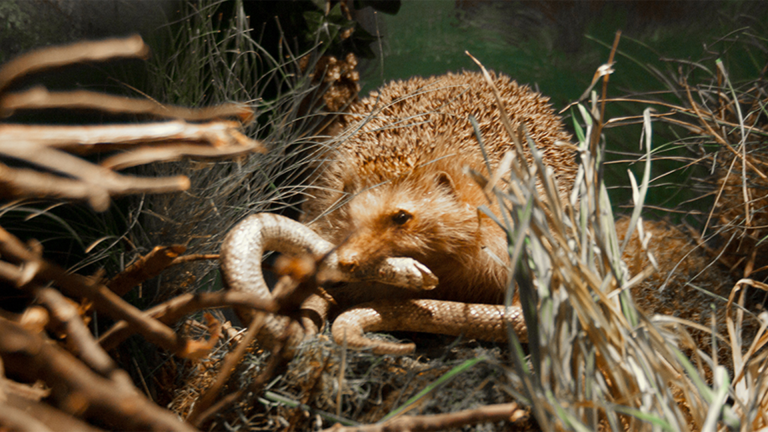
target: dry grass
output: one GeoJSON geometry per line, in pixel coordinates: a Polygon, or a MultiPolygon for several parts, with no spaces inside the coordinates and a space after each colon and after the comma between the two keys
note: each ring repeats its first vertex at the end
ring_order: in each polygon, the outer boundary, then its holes
{"type": "MultiPolygon", "coordinates": [[[[528,345],[522,346],[511,331],[506,349],[466,341],[452,345],[447,337],[421,344],[420,357],[377,356],[348,350],[328,342],[326,334],[305,342],[291,363],[270,371],[270,358],[253,345],[248,347],[220,395],[238,394],[233,404],[214,415],[204,428],[318,429],[336,422],[350,426],[367,423],[372,431],[412,426],[496,429],[587,430],[757,430],[768,427],[768,388],[765,382],[765,320],[758,319],[755,290],[765,290],[768,187],[765,146],[768,133],[764,74],[736,85],[722,62],[694,65],[710,73],[708,81],[692,85],[684,79],[668,80],[680,103],[646,101],[669,112],[644,111],[636,120],[642,122],[642,174],[638,180],[630,173],[634,209],[628,217],[616,218],[602,176],[606,127],[628,121],[605,119],[605,95],[612,59],[598,69],[593,85],[602,85],[602,98],[590,90],[573,109],[580,171],[568,202],[561,202],[552,177],[535,152],[532,166],[521,154],[510,153],[493,175],[509,179],[506,189],[489,189],[489,206],[499,206],[515,266],[507,304],[518,291],[528,327],[528,345]],[[715,203],[699,230],[643,219],[643,207],[651,182],[654,130],[662,121],[686,129],[696,138],[680,140],[696,152],[694,161],[713,168],[705,183],[715,203]],[[466,415],[439,419],[423,415],[447,412],[466,415]],[[249,392],[255,379],[266,379],[256,392],[249,392]]],[[[302,53],[291,53],[289,62],[268,58],[238,19],[230,29],[215,29],[210,19],[184,28],[178,38],[188,44],[162,68],[168,97],[178,91],[189,105],[243,98],[258,112],[274,113],[254,126],[250,134],[266,134],[271,154],[232,162],[193,162],[166,167],[165,173],[191,172],[192,193],[167,196],[139,210],[166,225],[145,224],[143,234],[155,244],[183,238],[198,253],[214,250],[229,227],[248,213],[290,206],[304,191],[300,180],[312,175],[314,153],[335,143],[312,136],[326,121],[306,109],[322,99],[310,77],[313,66],[298,66],[302,53]],[[260,99],[263,83],[276,77],[285,93],[270,101],[260,99]],[[211,87],[173,88],[194,82],[213,83],[211,87]],[[307,79],[288,79],[292,72],[307,79]]],[[[120,299],[105,301],[97,286],[44,261],[36,244],[26,247],[12,237],[3,237],[3,260],[14,253],[27,258],[3,263],[5,281],[47,296],[52,293],[30,283],[29,271],[46,270],[36,280],[92,291],[88,296],[142,330],[145,337],[174,352],[172,344],[219,333],[213,324],[203,325],[190,318],[178,333],[120,299]]],[[[168,386],[169,409],[185,418],[219,375],[224,358],[245,336],[224,331],[219,341],[215,337],[186,361],[169,360],[149,381],[168,386]],[[195,357],[205,348],[212,348],[203,359],[195,357]]],[[[103,379],[121,398],[132,384],[100,348],[75,312],[69,338],[97,355],[76,361],[86,390],[103,379]]],[[[142,397],[147,415],[138,426],[162,424],[190,428],[142,397]]],[[[0,323],[33,348],[45,340],[23,332],[6,316],[0,323]]],[[[72,357],[63,347],[45,341],[51,352],[34,360],[72,357]]],[[[12,343],[2,351],[4,364],[25,372],[9,354],[12,343]]],[[[67,303],[55,296],[39,300],[52,310],[67,303]]],[[[511,139],[520,143],[527,139],[525,130],[506,129],[511,139]]],[[[115,413],[107,414],[99,421],[120,423],[115,413]]],[[[3,391],[18,384],[2,376],[3,391]]],[[[206,16],[206,9],[193,13],[193,20],[206,16]]],[[[6,413],[2,425],[13,424],[6,413]]]]}
{"type": "MultiPolygon", "coordinates": [[[[547,184],[546,199],[532,188],[534,178],[550,179],[541,164],[523,169],[511,162],[512,192],[496,191],[496,198],[509,211],[506,221],[517,260],[516,277],[523,305],[539,305],[527,311],[532,370],[526,368],[523,356],[518,357],[515,370],[522,394],[529,402],[542,429],[714,430],[728,427],[749,430],[765,427],[766,392],[760,371],[765,365],[764,354],[756,355],[765,343],[762,327],[753,313],[745,309],[744,289],[765,287],[760,281],[743,279],[736,282],[706,255],[693,236],[670,224],[641,222],[642,207],[650,180],[652,116],[650,109],[644,111],[642,145],[645,151],[643,177],[639,182],[630,174],[635,208],[630,218],[615,222],[599,168],[604,106],[593,94],[589,106],[578,104],[582,124],[576,123],[582,173],[573,192],[571,202],[560,208],[555,185],[547,184]],[[712,339],[712,330],[721,337],[712,339]]],[[[720,218],[719,233],[726,233],[725,226],[744,234],[738,243],[756,258],[760,231],[753,228],[764,215],[760,202],[764,185],[760,182],[758,150],[748,151],[746,131],[752,131],[758,149],[764,131],[754,129],[762,107],[759,79],[734,103],[737,96],[720,61],[716,63],[718,88],[711,84],[699,93],[702,98],[719,100],[717,112],[693,102],[690,86],[683,86],[692,107],[678,109],[696,120],[684,125],[720,145],[718,153],[705,154],[705,158],[719,157],[716,167],[742,166],[742,176],[734,176],[734,169],[718,169],[716,184],[741,189],[739,194],[721,192],[713,214],[720,218]],[[740,110],[744,103],[754,108],[744,117],[740,110]],[[749,248],[749,234],[756,234],[749,248]]],[[[741,263],[747,277],[756,264],[744,258],[741,263]]],[[[731,258],[740,250],[726,248],[716,252],[731,258]]],[[[676,118],[658,115],[662,120],[680,124],[676,118]]]]}

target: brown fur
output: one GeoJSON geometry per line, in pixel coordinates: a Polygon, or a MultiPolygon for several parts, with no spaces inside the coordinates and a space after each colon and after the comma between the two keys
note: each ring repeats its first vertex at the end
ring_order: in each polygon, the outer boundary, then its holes
{"type": "MultiPolygon", "coordinates": [[[[726,324],[726,302],[722,299],[727,299],[736,281],[706,255],[702,249],[698,249],[694,237],[668,222],[662,221],[643,221],[644,232],[652,236],[647,248],[656,259],[658,271],[631,289],[635,305],[648,316],[658,315],[673,316],[699,324],[709,329],[714,315],[717,333],[724,336],[728,335],[726,324]]],[[[634,231],[623,256],[630,273],[634,275],[651,265],[639,239],[638,232],[634,231]]],[[[749,346],[760,324],[752,314],[745,314],[742,328],[743,346],[749,346]]],[[[712,345],[710,333],[693,328],[687,328],[697,347],[710,354],[712,345]]],[[[718,355],[720,364],[732,367],[733,354],[727,343],[717,342],[718,355]]],[[[624,217],[615,222],[620,241],[624,241],[630,218],[624,217]]],[[[737,308],[730,309],[735,317],[737,308]]],[[[748,299],[746,305],[751,306],[748,299]]]]}
{"type": "MultiPolygon", "coordinates": [[[[492,90],[480,73],[463,72],[425,79],[418,78],[390,83],[352,106],[340,123],[348,136],[337,149],[314,186],[315,197],[306,203],[304,219],[318,233],[339,247],[338,254],[342,268],[369,267],[388,257],[411,257],[425,264],[440,280],[440,285],[428,294],[429,298],[482,303],[500,303],[507,283],[507,243],[505,234],[491,219],[477,211],[477,207],[489,203],[482,191],[465,173],[465,166],[487,175],[486,165],[468,117],[471,113],[477,118],[489,161],[493,170],[505,152],[514,146],[502,124],[492,90]]],[[[504,76],[493,78],[515,128],[523,121],[547,165],[554,167],[562,196],[569,190],[577,170],[573,152],[555,141],[568,143],[570,138],[544,97],[504,76]]]]}

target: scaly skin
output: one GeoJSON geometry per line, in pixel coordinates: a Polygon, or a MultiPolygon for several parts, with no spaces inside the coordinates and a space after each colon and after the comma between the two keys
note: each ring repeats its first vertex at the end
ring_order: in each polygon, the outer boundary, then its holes
{"type": "Polygon", "coordinates": [[[394,300],[383,299],[357,306],[342,313],[333,323],[332,332],[335,341],[341,345],[346,337],[346,345],[351,348],[361,349],[370,347],[374,353],[385,354],[408,354],[415,350],[415,344],[404,344],[381,341],[374,341],[363,336],[365,331],[414,331],[458,336],[462,335],[468,338],[496,341],[506,341],[508,337],[505,323],[510,325],[522,342],[527,342],[527,329],[519,305],[512,305],[505,314],[505,306],[498,305],[478,304],[426,299],[394,300]]]}
{"type": "MultiPolygon", "coordinates": [[[[454,335],[464,334],[466,337],[501,341],[507,338],[505,322],[510,324],[521,340],[527,342],[527,333],[521,310],[516,304],[505,311],[504,306],[415,299],[383,299],[359,305],[342,313],[335,321],[331,330],[336,343],[343,343],[345,338],[348,348],[369,348],[377,354],[404,354],[414,351],[415,345],[374,341],[364,337],[363,331],[413,331],[454,335]]],[[[325,254],[334,247],[303,224],[278,215],[261,213],[246,218],[228,233],[221,247],[221,267],[225,286],[229,289],[254,293],[264,298],[271,298],[271,294],[263,279],[261,260],[264,251],[271,250],[289,254],[310,253],[318,257],[325,254]]],[[[410,259],[391,259],[377,268],[349,276],[348,281],[371,281],[408,286],[414,291],[432,289],[437,282],[433,275],[417,262],[410,259]]],[[[302,316],[314,316],[320,320],[304,319],[304,330],[298,324],[292,329],[295,338],[288,343],[296,344],[305,337],[318,331],[319,325],[328,317],[329,303],[314,295],[302,305],[302,316]]],[[[268,345],[289,323],[288,319],[275,317],[267,320],[261,339],[268,345]]],[[[250,322],[254,312],[247,310],[237,310],[243,323],[250,322]]],[[[325,261],[332,270],[339,264],[332,253],[325,261]]]]}

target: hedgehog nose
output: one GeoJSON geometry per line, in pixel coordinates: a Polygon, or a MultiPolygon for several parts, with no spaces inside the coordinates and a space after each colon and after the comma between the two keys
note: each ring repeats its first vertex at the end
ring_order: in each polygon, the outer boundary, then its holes
{"type": "Polygon", "coordinates": [[[339,258],[338,262],[340,270],[346,273],[352,273],[358,270],[359,266],[358,254],[341,254],[339,258]]]}

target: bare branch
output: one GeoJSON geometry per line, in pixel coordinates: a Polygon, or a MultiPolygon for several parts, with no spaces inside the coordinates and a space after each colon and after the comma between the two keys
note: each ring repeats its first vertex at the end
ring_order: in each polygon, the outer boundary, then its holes
{"type": "Polygon", "coordinates": [[[161,104],[153,100],[147,99],[137,99],[88,91],[50,92],[43,87],[39,86],[26,91],[6,94],[0,101],[0,112],[6,116],[11,115],[14,110],[27,109],[60,108],[93,109],[112,113],[145,114],[161,117],[176,118],[191,121],[199,121],[230,117],[235,117],[245,124],[250,123],[254,117],[253,111],[244,104],[233,103],[197,109],[161,104]]]}
{"type": "Polygon", "coordinates": [[[124,186],[134,180],[138,180],[131,187],[120,190],[109,190],[97,185],[48,173],[27,169],[20,169],[12,168],[0,163],[0,197],[7,199],[36,198],[61,198],[79,201],[84,199],[95,211],[104,211],[108,208],[110,201],[110,191],[115,195],[139,192],[157,193],[184,190],[189,187],[189,181],[185,176],[151,179],[142,179],[126,176],[118,176],[125,180],[124,186]]]}
{"type": "Polygon", "coordinates": [[[150,402],[136,390],[128,391],[93,372],[64,350],[23,329],[17,325],[0,319],[0,355],[8,372],[25,380],[41,380],[51,387],[51,401],[60,409],[72,414],[81,413],[86,417],[97,419],[117,429],[125,430],[132,429],[136,430],[193,431],[192,427],[178,420],[176,416],[150,402]]]}
{"type": "Polygon", "coordinates": [[[68,348],[88,366],[104,377],[111,380],[124,389],[133,389],[132,381],[126,372],[118,368],[112,359],[99,345],[80,317],[78,310],[71,304],[57,290],[50,288],[35,289],[36,299],[49,310],[51,319],[51,326],[66,335],[68,348]]]}
{"type": "MultiPolygon", "coordinates": [[[[266,312],[276,312],[277,306],[273,300],[263,299],[251,293],[227,291],[219,291],[211,293],[185,294],[153,307],[145,312],[147,316],[169,325],[176,322],[184,316],[200,310],[228,307],[245,307],[266,312]]],[[[137,329],[128,325],[125,321],[120,321],[100,337],[99,342],[106,351],[114,349],[128,337],[135,333],[137,329]]]]}
{"type": "MultiPolygon", "coordinates": [[[[15,168],[0,164],[0,197],[14,199],[35,198],[62,198],[87,201],[97,211],[105,211],[112,196],[137,193],[157,193],[185,190],[189,187],[189,179],[183,176],[151,179],[119,175],[112,170],[160,161],[172,161],[188,156],[210,158],[231,157],[254,151],[267,152],[261,143],[242,134],[239,130],[241,122],[219,120],[197,125],[177,120],[164,122],[134,125],[78,126],[0,125],[0,155],[23,161],[42,170],[15,168]],[[129,150],[121,155],[114,155],[99,166],[69,153],[84,154],[118,150],[129,150]],[[163,146],[152,150],[146,146],[163,146]]],[[[166,106],[149,99],[136,99],[87,91],[51,92],[42,87],[10,94],[3,94],[11,82],[25,74],[82,61],[95,61],[118,57],[145,56],[149,50],[138,35],[124,39],[79,43],[68,46],[39,50],[19,58],[0,68],[0,114],[7,116],[20,109],[63,108],[87,108],[113,113],[142,114],[196,121],[225,117],[235,117],[246,123],[253,121],[254,113],[247,105],[234,103],[199,109],[166,106]]]]}
{"type": "Polygon", "coordinates": [[[137,34],[129,37],[120,39],[109,39],[97,42],[80,42],[65,46],[40,49],[19,57],[5,64],[0,70],[0,94],[5,91],[9,84],[16,79],[22,76],[48,69],[85,61],[101,61],[113,58],[124,57],[131,57],[146,58],[149,53],[149,48],[137,34]]]}
{"type": "Polygon", "coordinates": [[[189,187],[189,179],[183,176],[160,178],[144,178],[121,175],[112,170],[160,161],[171,161],[190,156],[208,158],[232,157],[255,151],[266,152],[265,147],[260,142],[250,139],[238,131],[239,124],[231,121],[217,121],[204,124],[191,124],[181,121],[136,125],[84,126],[46,126],[0,125],[0,155],[22,160],[52,172],[13,168],[0,164],[0,197],[13,199],[34,197],[41,198],[63,198],[87,201],[97,212],[106,210],[111,196],[138,193],[158,193],[185,190],[189,187]],[[100,166],[63,151],[81,154],[128,148],[130,151],[105,159],[100,166]],[[161,148],[147,148],[150,144],[161,148]]]}
{"type": "Polygon", "coordinates": [[[179,120],[173,121],[118,125],[60,126],[28,125],[12,124],[0,125],[0,148],[36,145],[58,148],[81,154],[126,148],[130,145],[177,142],[192,142],[207,143],[216,148],[232,146],[238,146],[255,151],[262,152],[266,151],[262,144],[239,133],[239,123],[230,121],[216,121],[199,124],[189,123],[179,120]]]}
{"type": "MultiPolygon", "coordinates": [[[[47,310],[41,306],[32,305],[34,306],[27,307],[22,313],[18,314],[1,309],[0,310],[0,317],[16,323],[20,325],[27,330],[33,333],[38,333],[44,331],[50,320],[49,314],[47,310]]],[[[7,263],[1,263],[7,265],[7,263]]]]}
{"type": "Polygon", "coordinates": [[[94,187],[99,187],[118,195],[139,192],[164,192],[180,190],[186,190],[189,186],[189,180],[183,176],[164,178],[142,178],[122,175],[105,168],[90,163],[85,160],[55,149],[41,146],[28,142],[19,142],[18,145],[0,147],[0,153],[9,156],[24,160],[47,169],[68,175],[94,187]]]}
{"type": "Polygon", "coordinates": [[[382,424],[377,424],[348,428],[337,424],[326,431],[341,432],[353,431],[366,432],[415,431],[435,431],[488,422],[515,421],[528,415],[526,411],[522,409],[515,403],[489,405],[474,409],[445,414],[418,416],[405,416],[397,418],[382,424]]]}
{"type": "Polygon", "coordinates": [[[29,169],[21,169],[11,168],[4,164],[0,163],[0,197],[7,199],[32,198],[60,198],[78,201],[86,201],[95,211],[104,211],[108,208],[110,201],[108,192],[102,188],[97,188],[83,182],[48,173],[41,172],[29,169]]]}
{"type": "Polygon", "coordinates": [[[29,414],[24,411],[14,407],[8,406],[0,400],[0,429],[4,430],[22,432],[52,432],[52,429],[37,419],[31,414],[29,414]]]}
{"type": "Polygon", "coordinates": [[[252,147],[244,147],[239,145],[214,148],[204,145],[176,143],[171,143],[166,145],[149,147],[145,145],[139,149],[117,154],[106,159],[101,162],[101,166],[115,170],[119,170],[139,165],[149,164],[155,162],[165,162],[176,161],[186,157],[192,157],[195,159],[211,159],[230,158],[239,156],[256,151],[261,151],[252,147]]]}
{"type": "MultiPolygon", "coordinates": [[[[48,427],[53,430],[73,432],[97,432],[102,430],[94,427],[72,416],[43,403],[16,395],[10,394],[5,402],[7,405],[0,409],[1,412],[8,407],[12,407],[16,409],[21,410],[48,427]]],[[[12,383],[12,381],[7,382],[12,383]]]]}
{"type": "Polygon", "coordinates": [[[54,281],[58,287],[70,296],[78,298],[84,297],[92,301],[96,309],[117,320],[125,320],[149,341],[180,356],[187,357],[196,357],[201,354],[196,350],[201,345],[195,341],[187,340],[178,335],[170,328],[158,321],[147,316],[141,311],[123,300],[104,285],[96,283],[83,276],[69,273],[65,270],[44,260],[28,249],[16,238],[0,227],[0,255],[6,260],[16,264],[28,265],[37,268],[33,281],[41,285],[54,281]]]}

